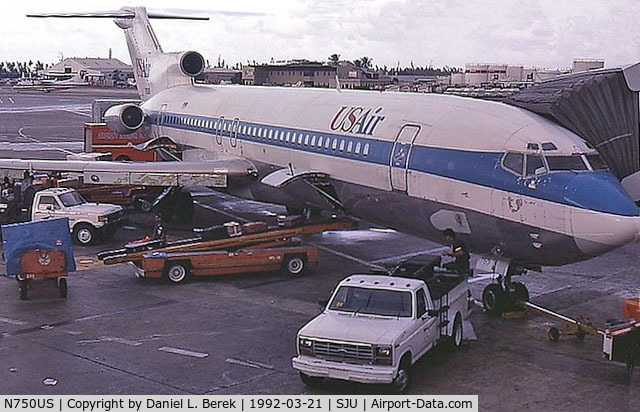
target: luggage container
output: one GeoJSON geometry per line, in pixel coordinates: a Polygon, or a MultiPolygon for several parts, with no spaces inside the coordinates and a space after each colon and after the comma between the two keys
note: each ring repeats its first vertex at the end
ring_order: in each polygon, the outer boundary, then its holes
{"type": "Polygon", "coordinates": [[[5,276],[15,277],[19,286],[20,299],[26,300],[28,296],[28,290],[34,288],[36,280],[48,281],[54,284],[58,291],[60,297],[66,298],[68,288],[67,279],[68,273],[76,270],[71,241],[68,218],[14,224],[2,226],[4,260],[6,264],[6,271],[5,276]]]}

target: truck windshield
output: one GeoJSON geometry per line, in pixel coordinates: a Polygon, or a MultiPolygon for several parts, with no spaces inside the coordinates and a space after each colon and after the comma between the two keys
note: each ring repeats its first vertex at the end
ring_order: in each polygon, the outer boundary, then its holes
{"type": "Polygon", "coordinates": [[[409,292],[380,289],[373,289],[345,286],[341,286],[338,290],[329,307],[330,310],[383,316],[406,317],[412,317],[412,294],[409,292]]]}
{"type": "Polygon", "coordinates": [[[69,207],[76,206],[82,204],[86,202],[77,192],[69,192],[61,195],[59,197],[60,200],[65,207],[69,207]]]}

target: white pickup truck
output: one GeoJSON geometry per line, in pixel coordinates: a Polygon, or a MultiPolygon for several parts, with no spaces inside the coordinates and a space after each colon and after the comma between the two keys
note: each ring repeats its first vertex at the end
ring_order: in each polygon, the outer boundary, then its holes
{"type": "Polygon", "coordinates": [[[125,221],[124,210],[122,206],[110,204],[87,203],[74,189],[66,188],[52,188],[36,192],[32,201],[31,216],[31,221],[38,221],[47,219],[67,217],[74,240],[81,245],[88,245],[96,241],[98,237],[110,238],[125,221]]]}
{"type": "Polygon", "coordinates": [[[410,369],[415,362],[438,343],[446,342],[456,349],[461,345],[463,337],[463,321],[469,316],[470,296],[468,285],[464,277],[445,275],[434,275],[426,281],[414,278],[397,277],[386,275],[354,274],[341,281],[333,292],[331,298],[323,312],[300,329],[297,336],[297,346],[298,356],[292,359],[293,367],[299,371],[302,381],[307,385],[316,384],[322,377],[368,383],[391,383],[397,392],[404,393],[410,382],[410,369]]]}

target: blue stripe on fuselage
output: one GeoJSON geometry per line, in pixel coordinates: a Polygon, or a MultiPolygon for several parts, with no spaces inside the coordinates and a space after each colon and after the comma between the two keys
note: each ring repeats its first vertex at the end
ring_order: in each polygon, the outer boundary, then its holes
{"type": "MultiPolygon", "coordinates": [[[[622,187],[616,178],[609,172],[555,172],[535,177],[518,177],[501,168],[502,153],[469,151],[421,146],[415,145],[411,151],[408,169],[453,179],[553,202],[595,211],[625,216],[640,216],[638,208],[622,187]],[[530,183],[535,180],[534,188],[530,188],[530,183]]],[[[378,165],[389,165],[393,143],[359,136],[351,136],[298,129],[241,121],[236,126],[236,139],[300,151],[350,159],[378,165]],[[261,128],[272,135],[271,139],[242,133],[244,126],[251,128],[261,128]],[[308,136],[308,144],[314,135],[323,138],[322,148],[304,143],[308,136]],[[364,155],[364,146],[368,144],[368,154],[364,155]],[[289,132],[289,140],[280,136],[284,131],[284,137],[289,132]],[[328,137],[331,141],[328,148],[325,143],[328,137]],[[359,153],[355,154],[355,147],[359,144],[359,153]],[[296,133],[295,143],[290,138],[296,133]],[[299,138],[300,134],[304,135],[301,144],[299,138]],[[338,140],[334,149],[334,139],[338,140]],[[347,150],[350,144],[351,150],[347,150]]],[[[221,120],[217,118],[170,113],[166,112],[162,126],[172,128],[220,136],[231,139],[233,119],[224,119],[224,130],[219,130],[217,123],[221,120]],[[213,128],[181,122],[185,117],[197,122],[212,122],[213,128]]],[[[151,112],[148,117],[151,123],[157,125],[159,120],[158,112],[151,112]]]]}

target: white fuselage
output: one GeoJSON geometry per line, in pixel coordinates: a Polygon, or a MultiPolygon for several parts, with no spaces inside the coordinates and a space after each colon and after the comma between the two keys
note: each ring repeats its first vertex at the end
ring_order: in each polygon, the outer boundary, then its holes
{"type": "Polygon", "coordinates": [[[158,93],[142,104],[155,135],[169,137],[181,144],[203,149],[214,154],[246,158],[274,169],[289,167],[328,174],[338,188],[348,212],[373,222],[439,240],[439,232],[450,227],[469,241],[475,252],[488,253],[500,247],[507,257],[529,263],[561,264],[599,254],[633,240],[638,232],[638,210],[613,176],[607,172],[595,170],[550,172],[543,156],[567,156],[593,153],[577,135],[533,113],[499,103],[450,96],[309,89],[226,86],[175,86],[158,93]],[[506,152],[541,159],[543,169],[515,174],[502,166],[506,152]],[[548,151],[541,149],[551,143],[554,147],[548,151]],[[396,217],[393,209],[402,213],[396,217]]]}

